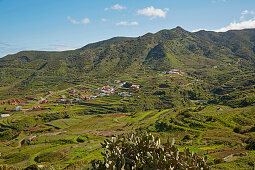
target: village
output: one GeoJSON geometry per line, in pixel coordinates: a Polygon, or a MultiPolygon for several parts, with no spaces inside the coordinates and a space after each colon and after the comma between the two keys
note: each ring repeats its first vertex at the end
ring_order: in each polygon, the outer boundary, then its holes
{"type": "MultiPolygon", "coordinates": [[[[6,100],[0,100],[0,106],[7,106],[2,109],[1,118],[9,117],[16,112],[25,112],[23,113],[34,111],[40,111],[47,110],[48,106],[54,106],[65,105],[67,111],[69,110],[71,105],[78,105],[83,102],[87,102],[94,99],[99,98],[115,95],[120,96],[124,98],[134,96],[134,92],[142,87],[141,85],[129,83],[129,82],[118,80],[108,81],[105,86],[100,87],[96,88],[88,87],[80,85],[68,88],[57,92],[49,91],[45,97],[31,97],[31,96],[23,98],[18,98],[6,100]]],[[[173,70],[162,72],[161,76],[162,75],[175,75],[182,76],[186,73],[178,69],[171,69],[173,70]]]]}
{"type": "Polygon", "coordinates": [[[27,97],[24,99],[16,99],[4,100],[0,101],[0,106],[10,106],[3,109],[4,113],[1,113],[1,117],[3,118],[11,116],[13,112],[14,113],[20,111],[26,112],[27,111],[36,111],[45,110],[47,105],[56,106],[60,104],[65,104],[68,111],[71,105],[79,105],[79,103],[91,100],[102,97],[105,97],[113,95],[117,95],[123,97],[131,97],[134,95],[130,91],[138,90],[142,86],[124,82],[119,80],[115,80],[109,85],[104,86],[100,88],[92,89],[84,87],[69,88],[60,92],[55,92],[49,91],[46,97],[39,97],[37,98],[27,97]]]}

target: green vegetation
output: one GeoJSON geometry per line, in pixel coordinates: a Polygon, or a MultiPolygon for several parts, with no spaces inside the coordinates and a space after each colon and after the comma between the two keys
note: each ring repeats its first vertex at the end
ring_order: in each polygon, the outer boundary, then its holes
{"type": "MultiPolygon", "coordinates": [[[[0,164],[22,168],[30,166],[50,167],[57,169],[92,168],[90,162],[94,160],[103,161],[104,156],[100,153],[104,151],[100,143],[114,136],[123,135],[136,131],[150,133],[161,139],[164,147],[168,137],[174,138],[181,152],[186,152],[189,147],[188,156],[192,151],[200,157],[208,157],[207,163],[213,168],[220,169],[254,169],[255,123],[255,43],[254,39],[255,29],[219,33],[202,31],[193,34],[178,27],[171,30],[165,30],[135,38],[126,38],[120,37],[88,45],[77,50],[62,52],[25,51],[10,55],[0,59],[0,114],[4,116],[0,118],[0,164]]],[[[146,156],[139,161],[148,161],[146,156]]],[[[118,137],[120,141],[125,138],[118,137]]]]}

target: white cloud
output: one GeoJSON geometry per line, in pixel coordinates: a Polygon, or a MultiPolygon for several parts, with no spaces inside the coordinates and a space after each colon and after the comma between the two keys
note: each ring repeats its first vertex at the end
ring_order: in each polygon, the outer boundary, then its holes
{"type": "Polygon", "coordinates": [[[244,15],[248,14],[250,12],[248,10],[244,10],[244,12],[243,10],[241,14],[244,15]]]}
{"type": "Polygon", "coordinates": [[[130,22],[130,25],[139,25],[139,23],[135,21],[134,22],[130,22]]]}
{"type": "Polygon", "coordinates": [[[67,16],[67,18],[71,23],[75,24],[79,24],[80,22],[74,19],[69,16],[67,16]]]}
{"type": "Polygon", "coordinates": [[[83,18],[80,23],[82,24],[86,24],[90,23],[90,22],[89,18],[83,18]]]}
{"type": "Polygon", "coordinates": [[[154,18],[158,17],[165,18],[167,13],[169,10],[168,8],[162,9],[164,10],[160,9],[157,9],[152,6],[148,7],[143,9],[141,9],[136,12],[140,15],[143,15],[148,16],[154,18]]]}
{"type": "Polygon", "coordinates": [[[244,29],[255,28],[255,17],[249,20],[239,22],[239,23],[235,21],[229,24],[231,25],[224,27],[214,31],[217,32],[225,32],[229,30],[239,30],[244,29]]]}
{"type": "Polygon", "coordinates": [[[111,7],[111,9],[116,10],[123,10],[127,8],[124,6],[118,5],[120,4],[115,4],[115,5],[111,7]]]}
{"type": "Polygon", "coordinates": [[[59,51],[64,51],[71,50],[75,50],[76,48],[71,46],[61,45],[52,45],[54,49],[54,50],[59,51]]]}
{"type": "Polygon", "coordinates": [[[67,18],[71,23],[76,24],[86,24],[90,23],[90,22],[89,18],[84,18],[79,21],[72,18],[73,17],[67,16],[67,18]]]}
{"type": "Polygon", "coordinates": [[[212,0],[213,3],[222,2],[227,2],[227,0],[212,0]]]}
{"type": "Polygon", "coordinates": [[[253,11],[245,10],[241,12],[241,15],[240,20],[244,20],[246,15],[255,15],[255,11],[253,11]]]}
{"type": "Polygon", "coordinates": [[[139,25],[139,23],[135,21],[131,22],[123,21],[120,22],[115,24],[118,26],[119,26],[123,25],[126,26],[139,25]]]}
{"type": "Polygon", "coordinates": [[[108,20],[104,18],[101,19],[102,22],[106,22],[108,20]]]}
{"type": "Polygon", "coordinates": [[[103,10],[108,11],[110,9],[114,10],[118,10],[118,11],[122,10],[127,9],[127,7],[119,5],[120,4],[116,4],[114,5],[109,8],[106,8],[103,10]]]}

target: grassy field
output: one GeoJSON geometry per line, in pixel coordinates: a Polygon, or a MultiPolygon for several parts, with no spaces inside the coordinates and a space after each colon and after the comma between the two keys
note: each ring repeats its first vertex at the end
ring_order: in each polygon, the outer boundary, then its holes
{"type": "MultiPolygon", "coordinates": [[[[50,96],[47,103],[38,103],[43,109],[32,109],[24,111],[12,111],[16,106],[4,105],[0,106],[0,111],[4,113],[6,109],[11,116],[6,118],[1,118],[0,123],[3,129],[0,133],[1,137],[0,149],[1,155],[0,160],[0,164],[7,164],[19,167],[25,167],[32,164],[35,164],[46,167],[52,166],[56,168],[75,167],[83,168],[91,166],[90,161],[97,159],[102,159],[101,153],[102,149],[100,143],[106,139],[116,135],[138,131],[146,131],[160,137],[163,143],[169,138],[174,138],[181,151],[187,146],[194,152],[202,156],[208,156],[210,162],[213,168],[220,169],[237,169],[243,167],[247,169],[253,169],[255,156],[253,149],[248,149],[249,144],[248,139],[254,136],[255,114],[255,106],[251,104],[245,107],[232,107],[221,104],[216,104],[204,102],[207,97],[202,94],[197,93],[196,95],[200,95],[201,100],[190,100],[187,96],[185,89],[201,88],[192,78],[181,76],[164,76],[160,78],[152,76],[146,77],[143,72],[138,74],[144,75],[142,79],[136,79],[126,76],[126,80],[131,80],[138,84],[143,85],[142,90],[123,88],[117,89],[118,92],[126,91],[134,95],[131,97],[123,97],[116,95],[101,97],[91,100],[85,100],[73,103],[69,102],[56,102],[56,100],[66,96],[68,100],[74,100],[82,95],[90,95],[94,93],[91,89],[96,89],[100,87],[105,86],[110,83],[103,83],[99,85],[90,85],[74,87],[66,91],[50,96]],[[74,89],[80,94],[75,97],[68,97],[74,89]],[[159,95],[163,90],[165,95],[159,95]]],[[[24,109],[32,108],[37,100],[23,106],[24,109]]]]}
{"type": "MultiPolygon", "coordinates": [[[[32,164],[36,164],[46,166],[52,165],[64,168],[69,165],[80,164],[87,162],[86,164],[92,160],[102,158],[100,153],[101,147],[100,143],[106,138],[116,135],[130,132],[138,130],[144,130],[149,131],[157,136],[160,136],[164,143],[168,136],[175,139],[180,147],[190,147],[191,150],[203,156],[207,155],[212,163],[217,158],[224,158],[232,154],[236,155],[224,163],[213,165],[214,168],[236,168],[242,166],[249,169],[253,166],[251,162],[255,159],[255,152],[244,149],[246,145],[245,141],[249,136],[250,132],[240,133],[234,132],[234,128],[242,125],[243,128],[251,128],[255,122],[255,118],[253,112],[255,107],[239,108],[234,109],[229,107],[218,105],[207,105],[202,108],[193,107],[177,110],[166,109],[161,111],[154,110],[129,114],[117,113],[112,114],[80,115],[74,115],[68,118],[54,120],[35,126],[52,127],[50,131],[26,131],[18,137],[16,141],[1,144],[0,151],[2,154],[0,161],[1,164],[9,164],[22,167],[32,164]],[[55,159],[46,159],[45,155],[52,155],[55,159]],[[247,153],[249,156],[239,156],[238,153],[247,153]],[[19,140],[24,140],[21,145],[19,148],[19,140]]],[[[14,121],[7,117],[2,123],[7,125],[14,121]]],[[[73,110],[78,110],[84,108],[80,106],[73,106],[73,110]]],[[[96,102],[103,102],[103,100],[97,100],[96,102]]],[[[111,102],[117,102],[113,98],[111,102]]],[[[15,119],[21,119],[20,116],[15,119]]]]}

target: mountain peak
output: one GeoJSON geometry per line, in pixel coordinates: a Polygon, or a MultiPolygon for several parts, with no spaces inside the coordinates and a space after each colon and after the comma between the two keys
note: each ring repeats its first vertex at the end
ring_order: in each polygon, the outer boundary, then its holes
{"type": "Polygon", "coordinates": [[[183,27],[178,26],[175,28],[171,30],[174,30],[185,31],[187,31],[182,28],[183,27]]]}

